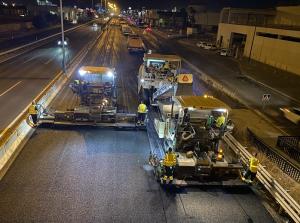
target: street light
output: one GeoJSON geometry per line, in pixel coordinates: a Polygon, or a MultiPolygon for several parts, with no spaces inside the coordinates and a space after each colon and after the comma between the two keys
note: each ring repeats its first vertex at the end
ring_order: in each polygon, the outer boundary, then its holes
{"type": "Polygon", "coordinates": [[[60,42],[64,43],[62,45],[62,54],[63,52],[62,65],[63,73],[67,72],[66,71],[65,55],[65,46],[64,42],[65,44],[64,34],[64,30],[63,17],[62,0],[60,0],[60,8],[61,24],[61,35],[62,41],[60,42]]]}

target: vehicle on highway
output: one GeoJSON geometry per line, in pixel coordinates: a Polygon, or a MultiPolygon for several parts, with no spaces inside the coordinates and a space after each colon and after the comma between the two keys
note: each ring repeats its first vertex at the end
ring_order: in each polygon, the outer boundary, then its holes
{"type": "Polygon", "coordinates": [[[98,27],[98,24],[97,23],[93,23],[93,27],[98,27]]]}
{"type": "Polygon", "coordinates": [[[217,46],[215,44],[209,43],[203,47],[204,49],[209,50],[217,50],[217,46]]]}
{"type": "MultiPolygon", "coordinates": [[[[69,44],[69,39],[70,38],[66,37],[64,39],[64,46],[68,46],[69,44]]],[[[62,41],[60,38],[57,42],[58,47],[59,46],[62,46],[63,44],[62,45],[62,41]]]]}
{"type": "Polygon", "coordinates": [[[196,47],[197,46],[201,48],[204,48],[207,44],[207,43],[203,41],[199,41],[201,42],[196,43],[196,47]]]}
{"type": "Polygon", "coordinates": [[[148,104],[155,105],[155,97],[158,97],[160,94],[170,90],[170,85],[176,78],[180,71],[181,67],[181,58],[176,55],[166,55],[154,53],[149,54],[144,54],[144,63],[140,66],[138,76],[138,93],[143,100],[148,104]],[[164,86],[168,86],[165,89],[164,86]]]}
{"type": "Polygon", "coordinates": [[[290,121],[298,125],[300,125],[300,108],[298,107],[295,107],[291,108],[281,108],[279,109],[283,112],[283,116],[290,121]]]}
{"type": "Polygon", "coordinates": [[[135,34],[132,34],[128,36],[127,47],[127,48],[129,52],[129,53],[138,52],[143,52],[145,51],[145,47],[143,42],[140,36],[139,36],[135,34]]]}
{"type": "Polygon", "coordinates": [[[224,56],[230,56],[230,50],[226,48],[224,48],[219,51],[219,55],[224,56]]]}
{"type": "Polygon", "coordinates": [[[133,33],[131,28],[127,25],[121,25],[121,30],[124,36],[125,35],[126,36],[132,34],[133,33]]]}

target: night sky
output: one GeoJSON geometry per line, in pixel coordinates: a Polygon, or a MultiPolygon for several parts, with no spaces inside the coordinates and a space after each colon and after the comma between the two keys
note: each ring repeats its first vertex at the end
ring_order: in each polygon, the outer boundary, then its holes
{"type": "MultiPolygon", "coordinates": [[[[123,9],[127,8],[130,6],[134,8],[139,8],[143,7],[154,9],[170,9],[176,6],[178,9],[183,8],[190,4],[203,4],[207,5],[211,9],[217,10],[226,7],[234,7],[257,8],[268,8],[273,7],[277,5],[288,5],[292,4],[293,5],[297,4],[300,5],[300,0],[107,0],[115,3],[123,9]]],[[[63,0],[63,4],[72,6],[77,5],[81,7],[91,7],[92,1],[96,4],[96,3],[100,3],[101,0],[63,0]]],[[[6,0],[6,2],[14,2],[21,3],[25,4],[31,2],[36,2],[36,0],[6,0]]],[[[58,5],[59,1],[60,0],[48,0],[58,5]]]]}
{"type": "Polygon", "coordinates": [[[201,4],[201,3],[209,5],[210,8],[215,8],[215,9],[224,7],[228,6],[235,7],[239,7],[260,8],[264,8],[273,7],[279,4],[300,4],[300,0],[114,0],[122,6],[122,8],[126,8],[130,6],[135,8],[144,6],[148,8],[171,8],[175,6],[178,8],[185,7],[190,4],[201,4]]]}

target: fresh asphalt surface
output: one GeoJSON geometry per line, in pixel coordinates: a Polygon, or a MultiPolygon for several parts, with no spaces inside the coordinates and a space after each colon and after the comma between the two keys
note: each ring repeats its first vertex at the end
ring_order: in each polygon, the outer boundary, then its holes
{"type": "MultiPolygon", "coordinates": [[[[129,131],[121,130],[77,127],[79,128],[38,129],[26,145],[6,175],[0,183],[0,222],[147,222],[230,222],[261,222],[265,223],[273,221],[256,195],[248,188],[197,187],[177,189],[164,189],[155,181],[147,160],[150,149],[147,133],[142,131],[129,131]]],[[[137,83],[136,74],[138,67],[142,60],[142,55],[129,55],[126,48],[126,39],[120,32],[119,27],[111,26],[98,41],[96,45],[89,53],[83,64],[90,65],[104,65],[115,66],[118,74],[118,87],[121,92],[118,96],[118,101],[122,106],[123,110],[133,112],[136,108],[137,102],[136,87],[137,83]]],[[[56,98],[51,106],[63,109],[69,106],[74,97],[66,86],[56,98]]]]}
{"type": "MultiPolygon", "coordinates": [[[[2,105],[0,111],[0,132],[26,107],[59,72],[61,70],[62,58],[62,48],[57,45],[57,40],[51,42],[19,56],[0,64],[0,104],[2,105]]],[[[66,60],[68,62],[90,41],[96,38],[99,32],[94,30],[91,25],[87,25],[67,33],[66,35],[69,39],[70,43],[66,50],[66,60]]]]}

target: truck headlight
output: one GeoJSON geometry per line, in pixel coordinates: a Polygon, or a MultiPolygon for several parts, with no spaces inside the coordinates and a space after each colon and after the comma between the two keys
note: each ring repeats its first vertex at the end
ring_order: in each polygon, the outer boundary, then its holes
{"type": "Polygon", "coordinates": [[[109,77],[113,77],[114,76],[112,72],[110,71],[108,71],[107,74],[109,77]]]}
{"type": "Polygon", "coordinates": [[[82,77],[84,74],[86,74],[86,71],[81,69],[80,68],[79,73],[82,77]]]}

